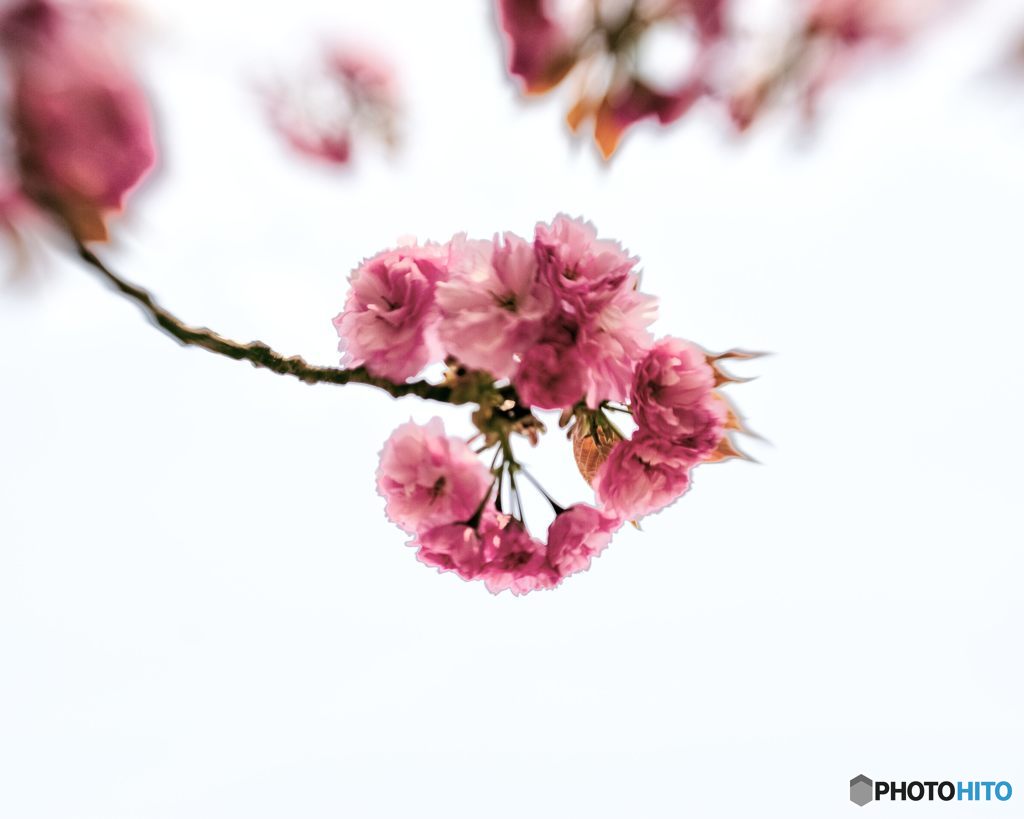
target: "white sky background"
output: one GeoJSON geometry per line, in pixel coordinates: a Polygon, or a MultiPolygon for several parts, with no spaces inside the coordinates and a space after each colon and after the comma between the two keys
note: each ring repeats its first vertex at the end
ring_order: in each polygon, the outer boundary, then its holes
{"type": "MultiPolygon", "coordinates": [[[[658,332],[687,336],[712,349],[740,346],[778,353],[741,369],[760,380],[729,392],[771,446],[750,445],[762,463],[699,468],[693,491],[674,507],[619,535],[590,571],[553,592],[514,599],[424,568],[386,518],[372,478],[381,444],[399,422],[441,415],[453,431],[469,431],[468,410],[393,399],[366,387],[309,387],[171,343],[78,265],[50,260],[37,287],[0,294],[0,817],[202,818],[847,816],[847,780],[859,773],[886,779],[1008,779],[1024,800],[1021,550],[1021,200],[1024,189],[1024,86],[1008,87],[985,77],[1022,13],[998,0],[963,12],[905,57],[882,61],[826,97],[823,123],[809,141],[784,116],[738,141],[709,110],[666,132],[637,127],[610,168],[565,139],[562,97],[523,107],[505,78],[487,3],[152,2],[146,63],[163,125],[164,171],[137,200],[107,257],[186,320],[325,364],[337,361],[332,318],[343,302],[349,268],[404,233],[444,240],[455,231],[525,233],[560,211],[584,215],[643,259],[645,289],[662,298],[658,332]],[[302,59],[326,32],[368,38],[397,59],[408,101],[405,149],[394,166],[358,145],[357,167],[339,174],[290,155],[266,129],[246,78],[302,59]]],[[[557,430],[529,460],[560,500],[587,497],[557,430]]],[[[1011,805],[947,805],[943,816],[1006,815],[1011,805]]]]}

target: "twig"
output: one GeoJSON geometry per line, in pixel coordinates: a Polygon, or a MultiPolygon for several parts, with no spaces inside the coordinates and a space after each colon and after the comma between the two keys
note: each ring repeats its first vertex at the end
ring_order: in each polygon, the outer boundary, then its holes
{"type": "Polygon", "coordinates": [[[117,275],[82,242],[76,241],[77,254],[113,288],[136,303],[152,323],[183,345],[200,347],[210,352],[236,360],[245,360],[257,368],[263,368],[282,375],[292,376],[307,384],[327,383],[339,385],[358,383],[369,385],[383,390],[396,398],[414,394],[424,399],[454,404],[467,403],[468,399],[454,394],[451,387],[422,381],[398,383],[371,375],[364,367],[346,369],[311,365],[299,356],[285,357],[259,340],[244,344],[222,336],[209,329],[187,325],[160,305],[148,291],[129,282],[117,275]]]}

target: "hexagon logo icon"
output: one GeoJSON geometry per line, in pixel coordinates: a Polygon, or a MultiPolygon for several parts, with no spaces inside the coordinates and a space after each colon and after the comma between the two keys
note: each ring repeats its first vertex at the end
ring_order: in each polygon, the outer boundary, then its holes
{"type": "Polygon", "coordinates": [[[859,775],[850,780],[850,800],[859,806],[863,806],[873,800],[873,781],[864,775],[859,775]]]}

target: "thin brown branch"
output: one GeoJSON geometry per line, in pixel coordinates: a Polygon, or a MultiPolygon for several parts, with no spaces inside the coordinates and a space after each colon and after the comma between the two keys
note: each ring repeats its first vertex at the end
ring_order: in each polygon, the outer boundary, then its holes
{"type": "Polygon", "coordinates": [[[283,356],[261,341],[254,341],[244,344],[222,336],[209,329],[187,325],[160,305],[148,291],[129,282],[117,275],[91,250],[81,242],[76,242],[77,254],[109,285],[136,303],[152,323],[183,345],[196,346],[231,359],[247,361],[255,367],[296,378],[308,384],[326,383],[333,384],[361,383],[380,388],[395,397],[414,395],[426,399],[455,404],[467,402],[467,398],[454,394],[452,388],[446,385],[437,385],[424,381],[397,383],[373,376],[363,367],[347,369],[311,365],[299,356],[283,356]]]}

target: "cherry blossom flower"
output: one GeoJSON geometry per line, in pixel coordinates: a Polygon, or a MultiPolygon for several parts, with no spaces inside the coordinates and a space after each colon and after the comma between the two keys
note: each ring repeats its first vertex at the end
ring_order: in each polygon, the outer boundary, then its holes
{"type": "Polygon", "coordinates": [[[535,590],[555,587],[560,579],[555,570],[547,563],[545,544],[529,535],[522,523],[507,516],[498,516],[494,523],[485,527],[482,536],[484,564],[480,575],[489,591],[495,594],[508,589],[516,596],[535,590]]]}
{"type": "Polygon", "coordinates": [[[604,510],[623,519],[634,520],[662,509],[675,501],[685,493],[690,483],[690,471],[696,461],[689,451],[649,435],[639,434],[616,445],[598,471],[593,484],[596,496],[604,510]]]}
{"type": "Polygon", "coordinates": [[[559,572],[548,563],[546,545],[530,536],[521,522],[498,512],[492,507],[484,511],[478,522],[443,525],[429,530],[413,539],[412,545],[418,548],[417,556],[420,561],[443,572],[452,571],[465,580],[481,580],[493,595],[509,589],[516,596],[536,590],[553,588],[562,580],[559,572]]]}
{"type": "Polygon", "coordinates": [[[553,299],[550,291],[540,279],[533,245],[509,232],[493,241],[470,241],[461,235],[452,240],[449,279],[437,286],[437,299],[441,314],[439,335],[447,353],[470,367],[487,370],[497,378],[508,378],[515,370],[518,358],[528,350],[540,335],[545,317],[550,311],[553,299]]]}
{"type": "Polygon", "coordinates": [[[625,401],[628,395],[633,371],[637,362],[646,350],[651,338],[647,328],[656,317],[656,301],[651,297],[629,289],[621,292],[593,322],[580,328],[577,349],[584,366],[585,399],[588,407],[595,408],[605,401],[625,401]]]}
{"type": "MultiPolygon", "coordinates": [[[[647,328],[656,317],[656,300],[638,291],[638,278],[634,272],[636,259],[628,256],[617,243],[599,239],[592,224],[560,215],[549,225],[537,225],[535,244],[542,271],[557,298],[555,312],[548,320],[547,338],[555,336],[568,342],[559,350],[555,344],[554,356],[566,356],[581,377],[583,398],[592,409],[604,401],[621,401],[627,398],[634,368],[652,340],[647,328]]],[[[516,384],[525,380],[517,375],[516,384]]]]}
{"type": "Polygon", "coordinates": [[[637,283],[634,270],[638,260],[626,253],[618,242],[599,238],[594,224],[559,213],[550,225],[539,223],[535,231],[535,246],[543,275],[559,298],[565,310],[585,319],[596,315],[624,289],[634,289],[637,283]]]}
{"type": "Polygon", "coordinates": [[[714,451],[723,437],[728,414],[728,406],[713,392],[715,385],[715,373],[708,361],[706,352],[690,342],[675,338],[665,338],[654,346],[636,368],[631,398],[632,413],[640,429],[665,441],[689,450],[698,460],[714,451]]]}
{"type": "Polygon", "coordinates": [[[441,419],[435,418],[423,426],[409,422],[398,427],[384,445],[377,474],[378,489],[387,502],[386,509],[388,517],[408,532],[425,532],[434,527],[468,521],[481,506],[491,484],[491,475],[463,440],[446,436],[441,419]]]}
{"type": "Polygon", "coordinates": [[[531,406],[553,410],[572,406],[584,396],[583,364],[575,350],[569,333],[564,332],[559,336],[557,327],[524,354],[513,381],[522,400],[531,406]]]}
{"type": "Polygon", "coordinates": [[[417,557],[420,561],[441,571],[453,571],[466,580],[476,579],[483,567],[483,551],[482,540],[477,527],[464,523],[455,523],[435,527],[416,537],[411,544],[418,547],[417,557]]]}
{"type": "Polygon", "coordinates": [[[562,577],[589,569],[593,557],[598,556],[608,545],[614,532],[621,526],[622,520],[585,504],[577,504],[556,515],[548,530],[548,562],[562,577]]]}
{"type": "Polygon", "coordinates": [[[343,353],[342,364],[349,366],[364,366],[375,375],[401,381],[415,375],[429,362],[442,357],[436,334],[438,313],[435,301],[435,286],[447,277],[448,248],[440,245],[428,244],[423,246],[409,245],[382,252],[362,263],[351,275],[351,290],[343,310],[333,321],[340,338],[339,348],[343,353]]]}
{"type": "Polygon", "coordinates": [[[155,165],[156,153],[151,118],[146,98],[132,73],[115,58],[102,16],[87,2],[59,4],[42,0],[26,0],[8,7],[0,20],[0,40],[11,77],[10,117],[17,153],[21,185],[27,197],[60,217],[81,240],[102,240],[107,237],[106,216],[123,209],[128,195],[155,165]]]}

